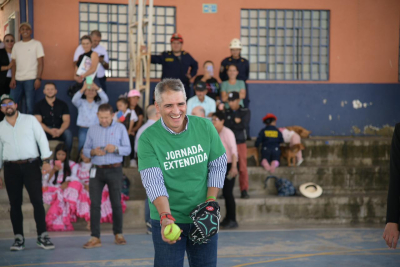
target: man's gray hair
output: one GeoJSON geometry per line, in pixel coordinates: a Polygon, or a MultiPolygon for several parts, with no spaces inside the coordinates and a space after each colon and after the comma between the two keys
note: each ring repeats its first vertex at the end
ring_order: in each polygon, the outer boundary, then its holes
{"type": "Polygon", "coordinates": [[[185,90],[184,86],[180,80],[181,79],[177,79],[167,78],[168,79],[164,79],[156,85],[155,90],[155,100],[158,104],[162,104],[162,99],[161,95],[168,90],[170,90],[183,93],[185,101],[187,99],[185,90]]]}

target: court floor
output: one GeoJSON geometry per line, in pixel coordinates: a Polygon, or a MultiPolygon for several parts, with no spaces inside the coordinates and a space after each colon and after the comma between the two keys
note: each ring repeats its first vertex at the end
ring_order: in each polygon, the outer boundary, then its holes
{"type": "MultiPolygon", "coordinates": [[[[400,266],[400,250],[388,250],[382,238],[382,228],[323,228],[319,227],[306,229],[280,229],[254,230],[250,229],[239,229],[235,231],[220,231],[219,236],[218,266],[227,267],[252,266],[256,267],[265,266],[312,266],[333,266],[337,267],[346,266],[354,267],[377,266],[400,266]]],[[[9,248],[13,241],[12,238],[0,238],[0,267],[7,266],[48,266],[67,267],[82,266],[86,267],[99,266],[152,266],[154,253],[151,237],[137,230],[124,235],[128,243],[125,247],[113,245],[113,236],[109,233],[101,235],[103,247],[89,250],[85,250],[80,247],[88,240],[88,232],[51,233],[53,243],[57,246],[55,250],[46,251],[36,246],[34,236],[26,238],[26,250],[12,253],[9,248]]],[[[189,266],[186,260],[185,266],[189,266]]]]}

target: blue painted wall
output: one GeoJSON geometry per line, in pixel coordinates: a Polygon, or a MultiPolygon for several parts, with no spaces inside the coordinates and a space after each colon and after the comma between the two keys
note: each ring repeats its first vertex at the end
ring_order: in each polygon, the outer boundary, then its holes
{"type": "MultiPolygon", "coordinates": [[[[262,118],[266,113],[274,113],[278,118],[278,126],[300,125],[311,131],[313,136],[353,135],[353,126],[357,127],[363,131],[364,127],[370,125],[380,128],[386,125],[394,126],[400,119],[400,84],[272,84],[253,84],[249,85],[251,117],[251,136],[257,136],[259,130],[263,127],[262,118]],[[358,100],[369,105],[365,108],[353,109],[353,100],[358,100]],[[328,120],[330,115],[332,119],[328,120]]],[[[77,113],[76,108],[71,104],[71,100],[67,95],[67,89],[74,82],[70,81],[55,81],[58,91],[58,97],[69,104],[71,114],[72,130],[76,133],[75,125],[77,113]]],[[[129,82],[107,82],[110,103],[115,107],[115,103],[120,95],[128,92],[129,82]]],[[[37,101],[44,97],[41,88],[36,95],[37,101]]],[[[151,88],[153,92],[156,83],[152,83],[151,88]]]]}

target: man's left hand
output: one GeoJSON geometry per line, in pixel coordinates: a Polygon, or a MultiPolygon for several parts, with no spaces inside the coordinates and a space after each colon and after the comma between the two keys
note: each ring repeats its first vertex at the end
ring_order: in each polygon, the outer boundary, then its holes
{"type": "Polygon", "coordinates": [[[35,90],[39,89],[41,84],[41,81],[38,79],[36,79],[34,85],[35,90]]]}
{"type": "Polygon", "coordinates": [[[51,169],[52,169],[50,164],[46,162],[44,162],[42,166],[42,174],[45,174],[50,173],[51,169]]]}
{"type": "Polygon", "coordinates": [[[55,137],[60,137],[63,133],[64,132],[60,129],[56,129],[55,133],[55,137]]]}
{"type": "Polygon", "coordinates": [[[109,144],[103,149],[108,153],[114,153],[115,151],[115,146],[110,144],[109,144]]]}

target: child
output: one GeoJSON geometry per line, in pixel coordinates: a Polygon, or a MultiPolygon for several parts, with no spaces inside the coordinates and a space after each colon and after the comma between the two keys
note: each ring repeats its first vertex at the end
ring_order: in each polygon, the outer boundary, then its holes
{"type": "Polygon", "coordinates": [[[138,117],[135,111],[128,108],[129,106],[128,100],[124,97],[117,99],[116,105],[118,110],[114,116],[114,121],[118,122],[123,123],[126,128],[128,130],[128,134],[132,130],[135,122],[138,121],[138,117]]]}
{"type": "Polygon", "coordinates": [[[50,207],[46,215],[46,219],[47,229],[50,231],[72,231],[73,229],[72,222],[76,222],[76,210],[78,201],[78,197],[82,187],[76,176],[78,165],[74,162],[69,160],[69,154],[65,144],[62,143],[57,145],[54,152],[54,158],[50,163],[53,168],[51,172],[43,176],[43,202],[50,205],[50,207]]]}
{"type": "Polygon", "coordinates": [[[261,130],[255,143],[255,147],[259,147],[260,143],[262,146],[261,153],[262,159],[261,164],[264,168],[266,170],[272,173],[275,173],[275,168],[279,166],[280,154],[281,154],[279,144],[284,142],[283,140],[282,133],[276,128],[276,124],[277,118],[274,114],[268,113],[263,119],[264,124],[266,124],[265,128],[261,130]]]}
{"type": "Polygon", "coordinates": [[[247,149],[246,142],[247,138],[246,129],[248,127],[250,119],[250,110],[246,108],[240,107],[240,96],[238,92],[230,92],[228,96],[228,103],[230,108],[225,111],[226,118],[224,125],[228,128],[232,130],[235,135],[237,146],[238,155],[239,173],[239,181],[241,193],[241,198],[249,198],[248,192],[248,183],[247,160],[247,149]]]}
{"type": "MultiPolygon", "coordinates": [[[[278,129],[282,133],[283,137],[285,143],[289,143],[291,147],[297,144],[301,144],[301,138],[299,134],[294,131],[288,129],[284,127],[278,129]]],[[[300,166],[303,162],[304,161],[301,150],[299,150],[296,155],[297,162],[297,166],[300,166]]]]}
{"type": "MultiPolygon", "coordinates": [[[[84,218],[87,222],[87,229],[90,229],[90,205],[91,203],[89,193],[90,170],[92,165],[91,159],[86,157],[81,150],[80,157],[80,161],[78,166],[77,176],[83,186],[79,196],[77,211],[77,217],[84,218]]],[[[109,191],[107,185],[103,189],[102,197],[101,212],[101,218],[100,222],[102,223],[106,222],[111,223],[113,222],[112,217],[112,209],[111,202],[109,196],[109,191]]],[[[123,213],[126,209],[126,200],[130,198],[121,193],[121,202],[123,213]]]]}

